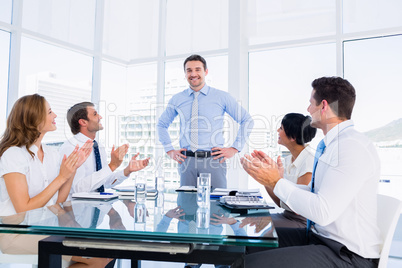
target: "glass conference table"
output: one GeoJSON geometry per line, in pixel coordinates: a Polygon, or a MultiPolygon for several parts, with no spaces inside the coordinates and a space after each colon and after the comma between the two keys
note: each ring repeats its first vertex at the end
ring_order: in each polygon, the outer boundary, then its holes
{"type": "Polygon", "coordinates": [[[116,199],[108,201],[92,200],[75,200],[6,217],[0,217],[0,233],[12,233],[42,235],[50,236],[38,242],[38,261],[39,267],[61,267],[61,255],[69,255],[131,259],[131,267],[140,267],[140,260],[167,261],[193,263],[204,263],[228,265],[245,253],[246,246],[270,247],[278,247],[278,238],[268,210],[254,210],[232,211],[219,205],[218,200],[211,200],[211,205],[209,209],[198,208],[195,193],[166,191],[136,203],[130,196],[125,199],[116,199]]]}

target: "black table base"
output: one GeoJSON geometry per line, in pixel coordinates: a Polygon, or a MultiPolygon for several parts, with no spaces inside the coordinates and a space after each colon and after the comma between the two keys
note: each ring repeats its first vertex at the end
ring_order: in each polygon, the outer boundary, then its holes
{"type": "MultiPolygon", "coordinates": [[[[112,248],[112,249],[106,247],[102,248],[83,247],[73,246],[65,246],[62,242],[69,238],[57,236],[51,236],[38,242],[39,246],[38,265],[42,268],[50,268],[61,267],[61,255],[97,257],[105,257],[119,259],[130,259],[132,268],[141,268],[141,260],[176,262],[193,263],[200,263],[230,265],[245,252],[245,246],[229,246],[203,245],[187,244],[191,250],[187,253],[177,253],[175,254],[160,252],[136,251],[112,248]]],[[[154,242],[144,242],[157,247],[162,243],[154,242]]],[[[108,240],[113,243],[118,244],[119,240],[108,240]]],[[[77,240],[86,241],[84,237],[77,240]]],[[[105,242],[104,238],[98,242],[105,242]]]]}

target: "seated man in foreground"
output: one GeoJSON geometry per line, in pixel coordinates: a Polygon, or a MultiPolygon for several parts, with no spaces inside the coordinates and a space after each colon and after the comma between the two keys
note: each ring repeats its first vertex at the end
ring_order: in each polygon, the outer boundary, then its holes
{"type": "Polygon", "coordinates": [[[279,166],[283,165],[274,161],[261,151],[255,151],[251,155],[241,159],[243,167],[252,177],[265,186],[272,189],[276,196],[296,213],[308,218],[307,229],[302,228],[296,229],[278,228],[279,245],[278,249],[260,251],[249,254],[235,262],[232,267],[237,267],[244,263],[246,267],[263,267],[266,263],[271,267],[377,267],[380,254],[380,247],[382,242],[377,224],[377,197],[378,183],[380,176],[380,162],[375,148],[366,136],[356,131],[351,120],[351,116],[356,96],[354,87],[346,80],[338,77],[324,77],[312,81],[312,91],[308,111],[312,117],[311,126],[321,129],[325,136],[318,146],[315,159],[311,182],[309,186],[295,184],[280,177],[279,166]]]}

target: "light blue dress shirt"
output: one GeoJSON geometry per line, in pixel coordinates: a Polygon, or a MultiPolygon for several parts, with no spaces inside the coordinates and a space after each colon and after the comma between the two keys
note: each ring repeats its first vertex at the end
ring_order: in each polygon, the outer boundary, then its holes
{"type": "MultiPolygon", "coordinates": [[[[254,123],[250,115],[229,93],[205,85],[201,90],[198,99],[199,114],[198,121],[198,150],[210,150],[214,147],[222,147],[224,144],[223,132],[222,134],[225,113],[229,114],[240,126],[235,140],[231,147],[236,148],[239,152],[243,148],[248,137],[253,127],[254,123]]],[[[173,96],[170,100],[167,107],[159,119],[157,126],[160,141],[164,147],[166,152],[174,149],[168,132],[168,128],[177,115],[180,119],[180,147],[190,150],[190,127],[191,111],[194,91],[190,88],[187,89],[173,96]]]]}

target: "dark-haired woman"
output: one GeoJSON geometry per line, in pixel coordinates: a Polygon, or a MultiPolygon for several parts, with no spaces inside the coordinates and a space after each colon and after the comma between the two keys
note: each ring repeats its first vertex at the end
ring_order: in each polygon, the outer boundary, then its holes
{"type": "MultiPolygon", "coordinates": [[[[301,184],[308,185],[311,180],[314,158],[314,150],[305,144],[309,142],[315,137],[316,129],[310,126],[311,117],[296,113],[290,113],[285,115],[278,130],[278,143],[286,147],[290,151],[290,155],[285,158],[284,164],[283,177],[297,184],[301,184]]],[[[302,228],[306,227],[306,219],[303,217],[295,213],[273,193],[272,189],[266,187],[268,193],[275,203],[285,210],[281,213],[273,214],[271,216],[275,227],[302,228]]]]}

